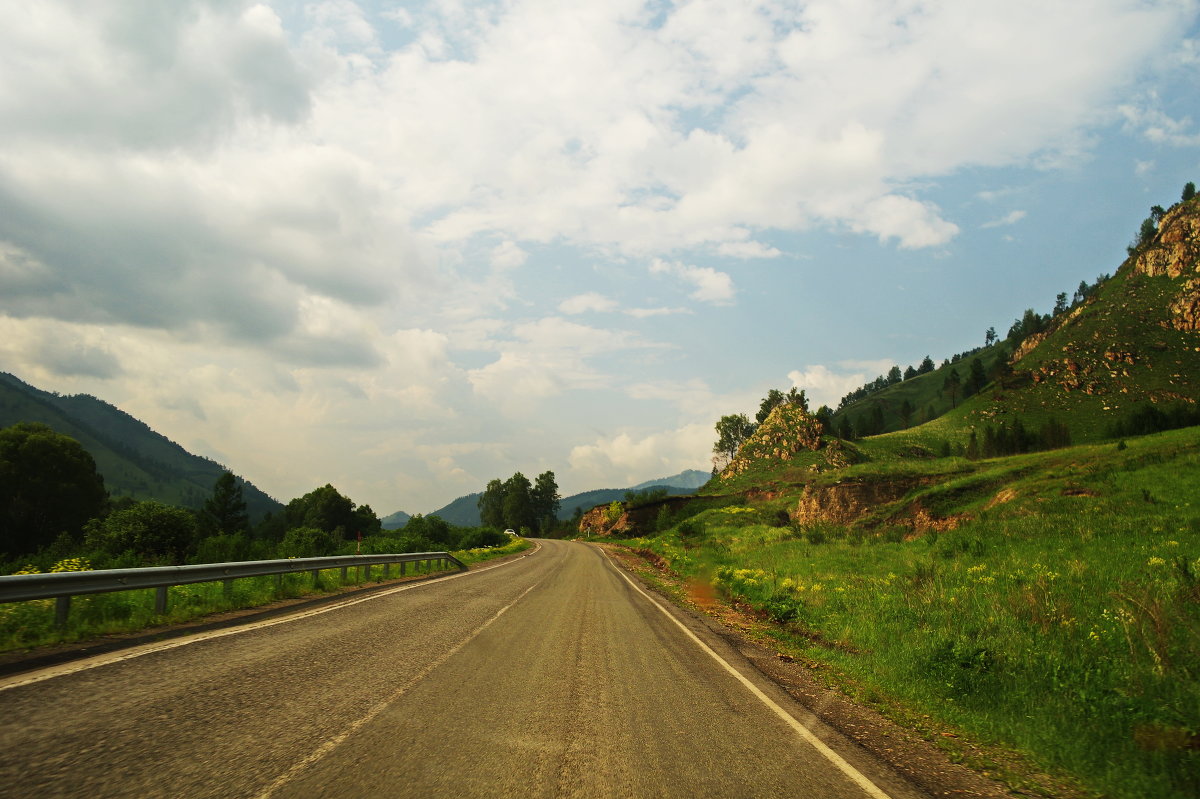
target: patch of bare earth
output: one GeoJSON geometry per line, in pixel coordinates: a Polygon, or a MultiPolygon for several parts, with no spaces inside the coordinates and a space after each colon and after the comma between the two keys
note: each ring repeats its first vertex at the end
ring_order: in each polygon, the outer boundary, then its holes
{"type": "Polygon", "coordinates": [[[1011,753],[984,748],[964,738],[959,731],[943,727],[927,716],[913,713],[895,703],[880,705],[892,715],[912,723],[906,727],[873,708],[853,701],[846,693],[833,687],[827,665],[805,659],[799,649],[780,652],[779,627],[749,607],[730,602],[707,582],[677,576],[656,553],[600,543],[615,562],[642,580],[644,585],[680,607],[706,616],[709,628],[736,647],[752,664],[821,720],[854,741],[932,796],[975,797],[1044,796],[1059,799],[1081,799],[1089,794],[1042,773],[1031,773],[1031,766],[1011,753]],[[1016,787],[1011,788],[999,780],[1002,773],[1016,787]],[[962,763],[991,764],[972,768],[962,763]]]}

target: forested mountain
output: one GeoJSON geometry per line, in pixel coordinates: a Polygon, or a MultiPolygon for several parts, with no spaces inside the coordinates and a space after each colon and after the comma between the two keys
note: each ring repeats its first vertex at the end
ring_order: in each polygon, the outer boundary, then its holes
{"type": "MultiPolygon", "coordinates": [[[[36,388],[7,373],[0,372],[0,428],[23,422],[42,422],[58,432],[78,440],[94,459],[111,496],[157,501],[198,510],[212,494],[214,484],[226,468],[213,460],[192,454],[115,406],[89,395],[62,396],[36,388]]],[[[242,481],[244,497],[252,519],[257,520],[268,513],[282,509],[282,505],[248,482],[242,481]]]]}

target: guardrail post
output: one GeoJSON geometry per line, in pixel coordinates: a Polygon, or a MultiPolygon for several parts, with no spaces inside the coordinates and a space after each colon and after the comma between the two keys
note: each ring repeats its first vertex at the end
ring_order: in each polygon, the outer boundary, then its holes
{"type": "Polygon", "coordinates": [[[312,570],[313,582],[313,588],[320,589],[320,571],[321,570],[317,569],[312,570]]]}
{"type": "Polygon", "coordinates": [[[223,595],[226,600],[231,600],[233,595],[233,578],[228,578],[223,581],[223,595]]]}
{"type": "Polygon", "coordinates": [[[348,566],[341,566],[341,582],[344,583],[348,580],[348,566]]]}
{"type": "Polygon", "coordinates": [[[60,596],[56,597],[55,610],[55,626],[60,629],[66,628],[70,608],[71,600],[71,596],[60,596]]]}
{"type": "Polygon", "coordinates": [[[389,579],[390,573],[390,563],[384,563],[383,566],[383,580],[389,579]]]}
{"type": "Polygon", "coordinates": [[[283,594],[283,581],[284,575],[281,573],[276,575],[276,594],[283,594]]]}
{"type": "Polygon", "coordinates": [[[155,613],[158,615],[165,615],[167,611],[168,586],[161,586],[156,588],[155,605],[155,613]]]}
{"type": "Polygon", "coordinates": [[[406,562],[402,561],[399,563],[400,569],[400,575],[401,577],[405,576],[406,572],[406,562]]]}

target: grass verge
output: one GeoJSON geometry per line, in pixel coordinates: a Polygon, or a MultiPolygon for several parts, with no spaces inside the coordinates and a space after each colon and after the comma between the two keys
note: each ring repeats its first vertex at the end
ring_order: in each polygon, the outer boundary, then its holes
{"type": "MultiPolygon", "coordinates": [[[[348,569],[345,581],[340,568],[322,570],[316,586],[310,572],[283,575],[282,579],[272,576],[239,579],[233,582],[232,593],[227,596],[221,582],[173,586],[168,589],[168,613],[162,617],[154,613],[154,588],[73,597],[67,628],[58,630],[54,623],[54,603],[52,599],[0,604],[0,652],[82,641],[108,635],[128,633],[160,626],[190,622],[215,613],[259,607],[281,600],[337,593],[345,589],[383,582],[383,566],[348,569]]],[[[502,547],[474,549],[451,553],[468,565],[519,552],[531,546],[527,540],[518,539],[502,547]]],[[[409,563],[405,580],[432,573],[415,563],[409,563]]],[[[400,581],[394,564],[387,582],[400,581]]]]}
{"type": "MultiPolygon", "coordinates": [[[[1130,441],[1127,448],[1092,446],[978,463],[970,482],[984,492],[941,489],[938,511],[962,516],[957,529],[892,535],[898,528],[829,525],[775,526],[780,499],[707,510],[659,536],[630,543],[663,559],[676,572],[708,584],[729,600],[743,604],[774,623],[779,635],[854,694],[867,695],[909,717],[928,716],[980,745],[1018,753],[1051,775],[1064,775],[1098,795],[1121,797],[1189,797],[1200,795],[1200,457],[1200,430],[1190,429],[1130,441]]],[[[1039,790],[1017,772],[1005,776],[1017,790],[1039,790]]]]}

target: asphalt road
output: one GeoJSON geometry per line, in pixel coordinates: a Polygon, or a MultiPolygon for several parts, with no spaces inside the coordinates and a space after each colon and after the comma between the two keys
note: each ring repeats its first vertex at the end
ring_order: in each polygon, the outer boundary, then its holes
{"type": "Polygon", "coordinates": [[[822,727],[700,621],[651,598],[594,546],[548,540],[524,558],[440,580],[415,583],[334,609],[201,640],[177,639],[164,649],[139,650],[0,679],[0,796],[31,797],[471,797],[905,797],[922,795],[872,757],[822,727]]]}

